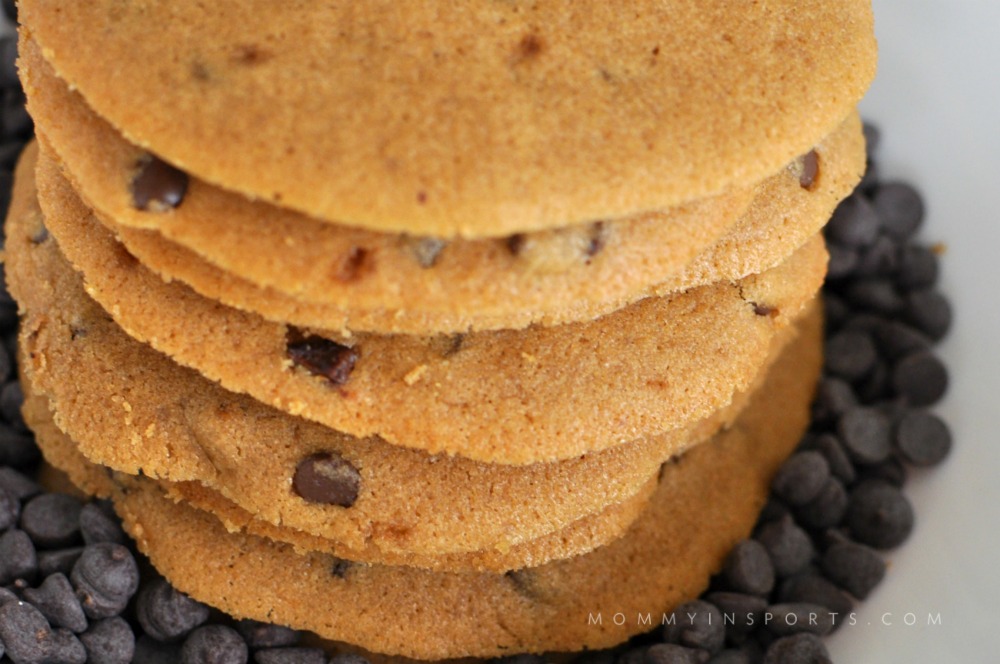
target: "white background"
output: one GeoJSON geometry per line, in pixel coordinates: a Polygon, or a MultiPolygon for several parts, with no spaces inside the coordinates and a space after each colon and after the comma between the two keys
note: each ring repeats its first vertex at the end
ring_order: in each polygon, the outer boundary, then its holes
{"type": "Polygon", "coordinates": [[[827,641],[834,661],[840,663],[1000,662],[1000,337],[1000,78],[1000,0],[876,0],[874,4],[880,51],[879,75],[862,106],[862,115],[882,127],[881,165],[883,174],[914,182],[925,193],[928,212],[923,238],[946,243],[948,250],[943,260],[943,287],[955,307],[956,322],[941,351],[951,371],[951,389],[939,412],[951,423],[956,445],[949,460],[934,472],[913,474],[907,488],[916,510],[917,522],[912,538],[891,555],[887,579],[859,608],[857,627],[845,627],[827,641]],[[902,623],[906,611],[916,614],[918,624],[909,628],[902,623]],[[941,614],[941,626],[927,625],[927,614],[941,614]],[[891,628],[881,623],[884,613],[890,613],[891,628]]]}

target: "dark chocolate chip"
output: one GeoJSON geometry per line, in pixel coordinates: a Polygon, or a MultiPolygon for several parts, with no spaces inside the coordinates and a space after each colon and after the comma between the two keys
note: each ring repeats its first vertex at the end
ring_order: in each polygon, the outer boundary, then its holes
{"type": "Polygon", "coordinates": [[[10,424],[15,428],[24,431],[28,431],[21,412],[21,408],[24,401],[24,397],[19,380],[13,380],[6,383],[0,391],[0,415],[10,424]]]}
{"type": "Polygon", "coordinates": [[[905,306],[904,298],[897,292],[894,282],[886,278],[871,278],[853,281],[846,290],[845,297],[856,308],[890,316],[902,311],[905,306]]]}
{"type": "Polygon", "coordinates": [[[894,456],[893,456],[878,464],[872,465],[866,465],[858,467],[858,481],[873,480],[879,480],[887,482],[898,487],[902,487],[906,480],[906,469],[902,462],[894,456]]]}
{"type": "Polygon", "coordinates": [[[875,333],[877,344],[884,354],[891,361],[918,351],[928,350],[931,345],[930,339],[912,327],[897,320],[893,320],[881,325],[875,333]]]}
{"type": "Polygon", "coordinates": [[[812,408],[813,419],[821,423],[831,423],[836,421],[844,412],[857,405],[857,398],[851,386],[847,381],[831,376],[824,376],[817,387],[817,391],[812,408]]]}
{"type": "Polygon", "coordinates": [[[59,628],[53,629],[43,615],[36,608],[25,602],[9,602],[0,607],[0,640],[6,647],[7,656],[18,664],[44,664],[48,663],[69,664],[84,664],[87,660],[87,654],[82,643],[68,630],[59,628]]]}
{"type": "Polygon", "coordinates": [[[676,644],[694,649],[700,649],[712,653],[721,650],[724,644],[725,634],[724,620],[717,606],[702,600],[693,600],[677,607],[668,618],[663,630],[664,640],[668,643],[676,644]]]}
{"type": "Polygon", "coordinates": [[[886,482],[875,480],[869,480],[859,484],[850,491],[848,506],[845,516],[845,523],[852,537],[859,542],[880,549],[887,549],[895,547],[902,543],[911,533],[914,522],[914,515],[910,503],[898,488],[886,482]]]}
{"type": "Polygon", "coordinates": [[[809,502],[815,498],[823,488],[830,475],[830,468],[823,455],[814,451],[801,451],[795,453],[784,462],[774,477],[772,484],[772,491],[787,504],[792,506],[801,505],[809,502]]]}
{"type": "Polygon", "coordinates": [[[136,604],[136,616],[145,633],[161,641],[171,641],[181,639],[209,618],[209,608],[175,589],[161,576],[144,585],[138,594],[136,604]]]}
{"type": "Polygon", "coordinates": [[[70,547],[72,548],[39,552],[37,556],[39,573],[44,577],[58,572],[67,575],[71,574],[73,567],[83,551],[83,547],[70,547]]]}
{"type": "Polygon", "coordinates": [[[942,339],[947,333],[951,325],[952,319],[951,305],[943,295],[932,289],[924,289],[911,292],[906,296],[904,316],[909,323],[935,341],[942,339]]]}
{"type": "Polygon", "coordinates": [[[755,535],[755,539],[762,544],[770,557],[776,575],[780,578],[788,577],[798,573],[805,569],[812,559],[814,552],[812,541],[807,533],[796,524],[792,518],[788,517],[762,525],[755,535]]]}
{"type": "Polygon", "coordinates": [[[758,595],[767,595],[773,589],[775,578],[775,571],[767,551],[762,544],[754,540],[746,539],[737,543],[730,552],[724,564],[722,572],[729,588],[735,591],[758,595]]]}
{"type": "Polygon", "coordinates": [[[335,453],[322,453],[309,456],[299,463],[293,478],[293,489],[301,497],[310,502],[350,507],[357,499],[361,482],[360,474],[351,464],[335,453]]]}
{"type": "Polygon", "coordinates": [[[858,599],[864,599],[884,577],[886,569],[885,563],[875,550],[867,546],[852,542],[842,542],[831,545],[823,554],[821,564],[824,575],[834,583],[858,599]]]}
{"type": "Polygon", "coordinates": [[[860,260],[859,255],[856,249],[844,246],[831,241],[827,246],[829,256],[828,265],[828,278],[832,280],[842,279],[852,274],[857,267],[860,260]]]}
{"type": "Polygon", "coordinates": [[[46,549],[59,548],[76,545],[81,541],[80,530],[80,517],[82,506],[79,500],[66,494],[52,493],[45,493],[30,500],[24,507],[21,517],[21,528],[29,534],[36,546],[46,549]]]}
{"type": "Polygon", "coordinates": [[[833,618],[825,607],[809,603],[783,603],[770,606],[767,610],[766,620],[767,628],[777,636],[786,636],[802,633],[807,633],[821,636],[830,633],[834,628],[833,618]]]}
{"type": "Polygon", "coordinates": [[[833,242],[850,247],[863,247],[871,245],[877,239],[880,228],[880,222],[878,214],[866,198],[862,195],[856,192],[839,203],[826,227],[826,234],[833,242]]]}
{"type": "Polygon", "coordinates": [[[331,566],[331,574],[337,578],[345,578],[352,565],[350,561],[334,557],[334,560],[331,566]]]}
{"type": "Polygon", "coordinates": [[[46,618],[54,627],[64,627],[75,633],[80,633],[87,629],[88,622],[78,599],[75,594],[72,586],[66,576],[61,573],[51,574],[37,589],[26,589],[22,594],[25,600],[32,603],[46,618]]]}
{"type": "Polygon", "coordinates": [[[13,427],[4,423],[0,423],[0,462],[15,468],[27,469],[36,466],[41,459],[40,451],[31,435],[17,430],[13,427]]]}
{"type": "Polygon", "coordinates": [[[181,660],[181,644],[160,642],[144,634],[136,640],[133,660],[133,664],[178,664],[181,660]]]}
{"type": "Polygon", "coordinates": [[[936,283],[939,273],[938,258],[936,254],[928,248],[920,245],[908,245],[903,248],[895,281],[898,286],[905,290],[931,287],[936,283]]]}
{"type": "Polygon", "coordinates": [[[872,156],[877,150],[881,140],[881,132],[878,127],[866,121],[863,124],[863,134],[865,141],[865,149],[867,155],[872,156]]]}
{"type": "Polygon", "coordinates": [[[251,648],[256,649],[286,647],[293,646],[299,643],[302,633],[287,627],[250,620],[242,620],[237,623],[236,627],[251,648]]]}
{"type": "Polygon", "coordinates": [[[795,508],[794,512],[797,520],[803,526],[816,530],[827,528],[836,525],[841,521],[846,510],[847,502],[847,494],[841,482],[835,478],[830,477],[819,494],[810,502],[795,508]]]}
{"type": "Polygon", "coordinates": [[[4,138],[17,138],[26,139],[30,137],[34,129],[32,118],[27,112],[25,106],[25,95],[20,87],[3,89],[0,111],[0,125],[3,129],[4,138]]]}
{"type": "Polygon", "coordinates": [[[896,448],[908,462],[920,466],[929,466],[938,464],[948,455],[952,442],[951,433],[944,421],[929,412],[921,410],[914,410],[906,413],[896,425],[895,438],[896,448]]]}
{"type": "Polygon", "coordinates": [[[5,531],[17,523],[20,513],[20,501],[11,492],[0,486],[0,531],[5,531]]]}
{"type": "Polygon", "coordinates": [[[883,230],[890,235],[901,240],[909,238],[919,229],[924,217],[924,205],[920,194],[910,185],[898,182],[883,183],[876,187],[872,194],[872,206],[879,216],[883,230]]]}
{"type": "Polygon", "coordinates": [[[811,150],[799,158],[801,166],[799,173],[799,182],[801,187],[808,190],[812,189],[819,174],[820,166],[820,159],[818,154],[815,150],[811,150]]]}
{"type": "Polygon", "coordinates": [[[137,166],[137,171],[131,182],[130,188],[134,207],[139,210],[155,212],[164,212],[177,207],[182,203],[187,190],[189,179],[186,173],[152,155],[147,155],[137,166]]]}
{"type": "Polygon", "coordinates": [[[719,652],[708,661],[708,664],[754,664],[754,661],[749,654],[744,651],[730,648],[719,652]]]}
{"type": "Polygon", "coordinates": [[[827,461],[832,475],[845,484],[852,484],[856,478],[856,470],[842,444],[833,434],[823,434],[816,437],[811,448],[822,454],[827,461]]]}
{"type": "Polygon", "coordinates": [[[325,378],[332,386],[341,386],[347,383],[358,359],[358,354],[356,350],[320,336],[310,335],[300,340],[290,341],[287,346],[287,355],[295,365],[303,367],[311,373],[325,378]]]}
{"type": "Polygon", "coordinates": [[[79,519],[81,533],[85,544],[95,544],[101,542],[109,542],[126,545],[129,540],[113,510],[110,504],[105,501],[90,502],[81,509],[79,519]]]}
{"type": "Polygon", "coordinates": [[[880,235],[872,245],[860,251],[857,265],[854,271],[857,276],[864,277],[886,277],[894,275],[898,270],[900,262],[900,247],[895,241],[884,235],[880,235]]]}
{"type": "Polygon", "coordinates": [[[827,371],[836,376],[852,382],[861,378],[873,368],[877,359],[877,350],[869,335],[862,332],[847,330],[834,335],[827,340],[825,346],[825,367],[827,371]]]}
{"type": "Polygon", "coordinates": [[[324,651],[318,648],[292,647],[288,648],[276,648],[255,651],[253,661],[257,664],[326,664],[327,660],[324,651]]]}
{"type": "Polygon", "coordinates": [[[947,371],[942,362],[930,352],[920,351],[909,355],[898,362],[892,370],[892,385],[898,395],[906,398],[911,405],[918,406],[926,406],[935,403],[945,394],[948,384],[948,376],[947,371]]]}
{"type": "Polygon", "coordinates": [[[16,0],[3,0],[2,6],[5,14],[12,22],[16,23],[18,18],[17,7],[16,0]]]}
{"type": "Polygon", "coordinates": [[[339,261],[335,264],[334,271],[334,275],[339,281],[346,282],[350,282],[358,279],[369,264],[371,253],[365,248],[356,246],[352,246],[345,255],[341,256],[339,261]]]}
{"type": "Polygon", "coordinates": [[[786,603],[808,603],[820,606],[829,612],[834,629],[843,624],[853,607],[853,602],[850,597],[830,581],[817,573],[806,573],[788,579],[780,585],[777,595],[778,601],[786,603]]]}
{"type": "Polygon", "coordinates": [[[764,664],[832,664],[829,654],[820,637],[807,633],[803,633],[784,637],[776,640],[769,646],[764,659],[764,664]]]}
{"type": "Polygon", "coordinates": [[[505,244],[509,252],[514,256],[520,255],[526,245],[527,239],[526,235],[521,233],[517,233],[506,238],[505,244]]]}
{"type": "Polygon", "coordinates": [[[87,652],[87,664],[128,664],[133,661],[135,650],[135,637],[129,624],[122,617],[114,617],[93,623],[88,630],[79,636],[87,652]]]}
{"type": "Polygon", "coordinates": [[[5,88],[15,88],[20,86],[16,64],[18,53],[18,40],[16,34],[9,34],[0,39],[0,87],[5,88]]]}
{"type": "Polygon", "coordinates": [[[892,452],[891,431],[892,427],[890,419],[876,408],[868,407],[857,407],[847,411],[839,420],[838,427],[839,438],[843,443],[847,452],[856,463],[869,464],[877,464],[887,459],[892,452]]]}
{"type": "Polygon", "coordinates": [[[35,577],[37,570],[37,558],[35,548],[28,534],[20,530],[9,530],[0,536],[0,585],[9,584],[19,579],[30,581],[35,577]]]}
{"type": "Polygon", "coordinates": [[[197,628],[187,637],[181,649],[181,664],[246,664],[249,656],[247,645],[243,639],[234,629],[221,625],[210,625],[197,628]]]}
{"type": "Polygon", "coordinates": [[[12,468],[6,467],[0,467],[0,488],[4,488],[21,501],[25,501],[33,496],[40,494],[43,490],[41,486],[23,474],[12,468]]]}
{"type": "Polygon", "coordinates": [[[111,543],[101,543],[87,546],[74,566],[70,579],[76,588],[86,615],[93,619],[111,618],[122,611],[138,588],[139,574],[136,562],[129,550],[123,546],[111,543]]]}
{"type": "Polygon", "coordinates": [[[736,644],[742,643],[745,638],[759,626],[768,604],[767,600],[759,596],[742,593],[730,592],[711,592],[703,598],[717,607],[722,615],[725,625],[727,642],[736,644]]]}
{"type": "Polygon", "coordinates": [[[368,659],[360,655],[349,653],[342,653],[336,655],[331,659],[329,664],[370,664],[368,659]]]}

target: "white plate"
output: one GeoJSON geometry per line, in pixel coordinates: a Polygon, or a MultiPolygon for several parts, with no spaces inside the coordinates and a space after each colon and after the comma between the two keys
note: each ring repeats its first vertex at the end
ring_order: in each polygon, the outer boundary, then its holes
{"type": "Polygon", "coordinates": [[[880,49],[879,75],[862,106],[862,115],[882,128],[882,144],[878,154],[883,175],[911,181],[925,194],[928,212],[922,239],[946,243],[942,288],[952,300],[957,322],[940,350],[952,374],[948,397],[937,410],[951,424],[955,445],[951,457],[938,470],[912,474],[906,490],[916,508],[917,524],[911,539],[891,554],[887,578],[858,609],[856,626],[847,625],[827,641],[835,663],[942,662],[1000,662],[1000,478],[1000,267],[1000,3],[996,0],[875,0],[875,17],[880,49]]]}

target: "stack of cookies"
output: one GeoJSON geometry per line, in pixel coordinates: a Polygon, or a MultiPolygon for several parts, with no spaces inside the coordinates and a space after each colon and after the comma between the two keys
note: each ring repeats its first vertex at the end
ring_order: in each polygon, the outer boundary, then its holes
{"type": "Polygon", "coordinates": [[[550,3],[322,3],[21,0],[20,70],[39,139],[22,160],[7,226],[6,273],[21,309],[25,412],[50,460],[89,493],[110,496],[140,548],[177,588],[231,614],[314,630],[321,638],[395,656],[429,659],[598,648],[620,642],[704,588],[733,544],[752,528],[774,470],[802,434],[820,361],[819,291],[828,261],[819,230],[864,171],[864,142],[854,106],[873,76],[875,51],[869,3],[784,0],[735,10],[723,2],[550,3]]]}

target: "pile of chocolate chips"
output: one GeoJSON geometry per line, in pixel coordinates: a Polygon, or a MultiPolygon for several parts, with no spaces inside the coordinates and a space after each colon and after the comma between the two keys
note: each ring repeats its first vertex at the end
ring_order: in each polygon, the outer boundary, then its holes
{"type": "MultiPolygon", "coordinates": [[[[677,608],[669,622],[615,649],[581,654],[575,661],[614,664],[818,664],[831,661],[820,637],[841,627],[856,601],[864,599],[886,574],[882,552],[903,543],[913,526],[913,512],[901,489],[910,466],[932,466],[946,457],[952,441],[946,424],[925,409],[944,395],[948,373],[930,349],[947,331],[951,321],[950,305],[934,288],[938,274],[937,253],[913,240],[923,217],[922,199],[908,184],[880,182],[870,156],[868,173],[856,192],[838,208],[826,231],[831,253],[830,276],[824,292],[827,319],[826,364],[814,406],[811,430],[774,479],[771,497],[751,538],[738,543],[703,597],[677,608]]],[[[235,621],[175,591],[137,552],[108,504],[45,491],[33,479],[42,459],[18,410],[23,398],[15,370],[16,306],[4,288],[0,292],[0,661],[18,664],[206,664],[366,664],[358,655],[326,656],[322,650],[300,645],[306,635],[287,628],[250,621],[235,621]]],[[[12,167],[33,130],[14,68],[16,42],[11,36],[0,41],[0,210],[4,217],[9,203],[12,167]]],[[[545,662],[544,656],[515,656],[500,661],[522,664],[545,662]]],[[[866,126],[870,154],[878,144],[877,132],[866,126]]]]}

